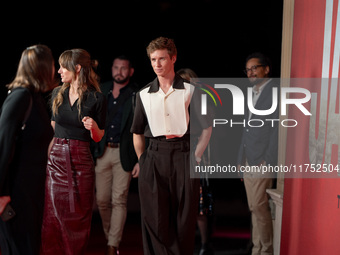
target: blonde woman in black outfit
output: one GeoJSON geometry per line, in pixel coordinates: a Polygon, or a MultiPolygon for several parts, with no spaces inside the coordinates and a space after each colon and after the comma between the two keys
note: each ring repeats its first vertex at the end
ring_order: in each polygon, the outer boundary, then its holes
{"type": "Polygon", "coordinates": [[[61,76],[63,85],[55,89],[52,94],[52,125],[55,131],[53,143],[48,161],[47,171],[45,209],[42,233],[42,254],[68,254],[73,255],[84,254],[88,240],[90,231],[94,193],[94,163],[90,151],[89,141],[99,142],[104,134],[106,111],[106,103],[104,95],[100,92],[99,85],[94,75],[92,67],[93,63],[88,52],[81,49],[74,49],[63,52],[59,59],[60,68],[58,72],[61,76]]]}
{"type": "Polygon", "coordinates": [[[0,117],[0,211],[2,218],[0,222],[0,249],[2,255],[38,255],[40,250],[41,232],[44,204],[44,192],[48,146],[53,136],[53,130],[51,126],[46,103],[42,93],[52,90],[54,83],[54,60],[50,49],[43,45],[35,45],[23,50],[15,79],[7,86],[10,91],[3,105],[0,117]],[[5,221],[7,216],[12,216],[4,212],[5,207],[11,205],[16,215],[11,219],[5,221]],[[25,127],[22,131],[23,123],[25,121],[25,127]]]}

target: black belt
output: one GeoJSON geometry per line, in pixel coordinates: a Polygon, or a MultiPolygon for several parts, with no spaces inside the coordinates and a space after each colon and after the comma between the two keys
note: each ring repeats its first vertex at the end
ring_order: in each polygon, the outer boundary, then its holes
{"type": "Polygon", "coordinates": [[[186,140],[180,140],[168,142],[166,141],[162,141],[155,139],[150,139],[149,144],[149,149],[154,151],[161,150],[174,150],[189,151],[190,149],[190,142],[186,140]]]}
{"type": "Polygon", "coordinates": [[[107,142],[106,146],[112,148],[119,148],[119,143],[107,142]]]}
{"type": "Polygon", "coordinates": [[[191,135],[187,134],[181,137],[176,137],[169,139],[166,138],[166,136],[163,136],[153,137],[149,139],[151,140],[163,141],[172,142],[182,141],[185,140],[190,141],[190,136],[191,135]]]}

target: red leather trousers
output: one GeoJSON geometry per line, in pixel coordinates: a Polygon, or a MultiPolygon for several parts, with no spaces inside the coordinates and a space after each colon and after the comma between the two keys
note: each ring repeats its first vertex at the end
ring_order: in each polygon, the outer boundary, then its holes
{"type": "Polygon", "coordinates": [[[89,238],[91,223],[95,184],[94,165],[90,151],[88,142],[68,139],[55,138],[48,161],[45,191],[45,203],[42,233],[42,254],[71,254],[69,255],[85,254],[86,246],[89,238]]]}

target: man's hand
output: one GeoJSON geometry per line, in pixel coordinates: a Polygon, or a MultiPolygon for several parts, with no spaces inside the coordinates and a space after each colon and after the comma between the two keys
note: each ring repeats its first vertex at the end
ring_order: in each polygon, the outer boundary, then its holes
{"type": "Polygon", "coordinates": [[[132,171],[132,176],[133,178],[137,178],[139,176],[140,168],[139,163],[136,163],[132,171]]]}

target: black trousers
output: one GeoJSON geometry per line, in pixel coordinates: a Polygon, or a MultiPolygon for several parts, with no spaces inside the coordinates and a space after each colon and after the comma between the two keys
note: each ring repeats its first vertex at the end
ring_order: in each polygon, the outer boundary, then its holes
{"type": "Polygon", "coordinates": [[[139,193],[140,197],[141,207],[143,242],[144,255],[152,254],[159,255],[167,254],[184,255],[193,254],[194,247],[195,227],[196,223],[199,198],[199,179],[190,178],[190,150],[189,141],[185,139],[181,140],[171,141],[159,140],[151,139],[148,149],[142,155],[140,159],[139,193]]]}

